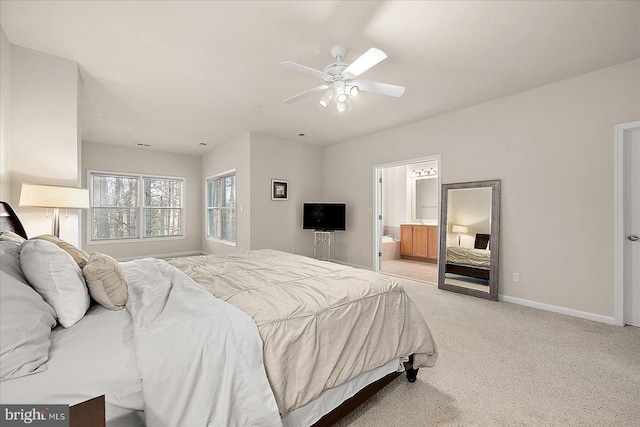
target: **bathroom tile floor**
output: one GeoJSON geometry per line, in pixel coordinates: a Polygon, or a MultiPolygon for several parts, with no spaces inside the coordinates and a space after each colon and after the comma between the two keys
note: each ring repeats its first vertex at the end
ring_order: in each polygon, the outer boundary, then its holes
{"type": "Polygon", "coordinates": [[[409,260],[388,260],[382,262],[380,272],[432,284],[437,284],[438,280],[438,265],[424,262],[409,260]]]}

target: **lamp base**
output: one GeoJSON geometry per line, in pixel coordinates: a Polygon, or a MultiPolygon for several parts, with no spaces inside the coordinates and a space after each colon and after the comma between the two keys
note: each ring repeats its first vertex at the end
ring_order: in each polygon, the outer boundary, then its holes
{"type": "Polygon", "coordinates": [[[59,231],[60,227],[59,218],[59,208],[53,208],[53,216],[52,229],[52,233],[54,236],[59,238],[59,231]]]}

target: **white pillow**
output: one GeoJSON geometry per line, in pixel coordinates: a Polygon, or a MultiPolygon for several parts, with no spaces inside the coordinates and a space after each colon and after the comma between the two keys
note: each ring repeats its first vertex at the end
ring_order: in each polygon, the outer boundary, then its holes
{"type": "Polygon", "coordinates": [[[24,376],[39,372],[46,369],[45,363],[48,359],[49,355],[51,329],[56,325],[55,313],[51,306],[44,302],[41,296],[27,284],[0,270],[1,297],[0,302],[0,373],[0,381],[24,376]]]}
{"type": "Polygon", "coordinates": [[[460,237],[460,247],[470,249],[474,249],[475,245],[475,236],[467,234],[461,234],[460,237]]]}
{"type": "Polygon", "coordinates": [[[24,275],[31,285],[55,310],[59,323],[66,328],[72,326],[83,317],[90,305],[89,294],[81,271],[71,255],[53,243],[40,239],[24,242],[20,255],[21,264],[24,275]]]}

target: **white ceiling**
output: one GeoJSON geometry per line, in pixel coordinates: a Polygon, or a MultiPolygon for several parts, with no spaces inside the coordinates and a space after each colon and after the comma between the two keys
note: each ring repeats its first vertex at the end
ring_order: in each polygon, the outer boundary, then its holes
{"type": "Polygon", "coordinates": [[[640,57],[640,2],[636,1],[406,1],[130,1],[1,1],[0,8],[1,24],[11,43],[77,61],[82,81],[82,140],[132,146],[137,143],[151,144],[153,149],[199,155],[248,131],[321,145],[333,144],[536,87],[640,57]],[[333,61],[328,49],[339,43],[350,49],[344,62],[351,62],[372,46],[387,52],[389,58],[363,74],[361,78],[406,86],[406,93],[399,99],[363,92],[344,114],[319,107],[321,92],[289,106],[281,101],[323,83],[320,79],[280,68],[278,64],[286,59],[320,70],[333,61]]]}

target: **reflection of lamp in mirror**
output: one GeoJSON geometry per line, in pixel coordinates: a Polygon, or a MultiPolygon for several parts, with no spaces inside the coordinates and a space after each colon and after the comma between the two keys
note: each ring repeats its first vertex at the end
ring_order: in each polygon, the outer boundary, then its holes
{"type": "Polygon", "coordinates": [[[46,185],[23,184],[22,187],[19,205],[27,207],[53,208],[53,218],[52,231],[55,236],[59,238],[59,208],[76,209],[84,209],[89,208],[89,194],[87,189],[46,185]]]}
{"type": "Polygon", "coordinates": [[[452,228],[452,233],[457,233],[458,235],[458,240],[457,245],[460,246],[461,234],[467,234],[468,232],[468,228],[467,226],[457,225],[453,225],[452,228]]]}

